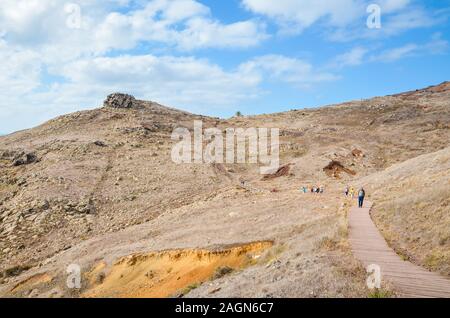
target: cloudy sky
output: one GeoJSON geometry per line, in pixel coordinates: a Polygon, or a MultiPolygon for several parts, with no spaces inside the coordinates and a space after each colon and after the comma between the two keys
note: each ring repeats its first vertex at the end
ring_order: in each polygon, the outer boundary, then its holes
{"type": "Polygon", "coordinates": [[[407,0],[275,0],[101,0],[0,0],[0,134],[34,126],[57,115],[100,106],[107,93],[118,91],[133,94],[138,98],[157,101],[163,104],[202,114],[227,117],[239,110],[245,114],[266,113],[320,105],[393,93],[439,83],[450,79],[450,0],[429,1],[407,0]],[[376,14],[380,8],[381,25],[377,25],[376,14]]]}

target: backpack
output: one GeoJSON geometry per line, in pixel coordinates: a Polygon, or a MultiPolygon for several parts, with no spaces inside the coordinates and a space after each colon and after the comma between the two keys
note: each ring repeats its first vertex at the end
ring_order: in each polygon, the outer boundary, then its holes
{"type": "Polygon", "coordinates": [[[359,191],[359,196],[361,197],[365,197],[365,189],[364,191],[363,189],[359,191]]]}

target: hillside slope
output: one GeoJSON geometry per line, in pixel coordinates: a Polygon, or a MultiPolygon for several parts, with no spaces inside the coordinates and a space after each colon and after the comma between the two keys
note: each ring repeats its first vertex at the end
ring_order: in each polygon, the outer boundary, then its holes
{"type": "Polygon", "coordinates": [[[450,147],[437,152],[420,156],[396,165],[363,179],[360,183],[369,185],[373,199],[377,202],[374,210],[373,217],[378,227],[392,247],[402,256],[433,271],[438,271],[445,275],[450,276],[450,147]]]}
{"type": "Polygon", "coordinates": [[[211,119],[172,110],[153,103],[136,101],[136,107],[125,109],[106,107],[89,111],[79,112],[54,119],[36,128],[0,138],[0,199],[1,231],[0,251],[11,250],[4,253],[0,268],[4,268],[6,261],[10,264],[36,263],[87,238],[101,233],[117,231],[128,226],[150,220],[165,211],[198,200],[227,183],[227,180],[217,180],[215,172],[211,169],[200,169],[194,166],[187,166],[181,169],[170,160],[171,144],[170,137],[173,129],[180,126],[192,126],[194,119],[201,119],[208,123],[211,119]],[[36,157],[27,165],[26,155],[36,157]]]}
{"type": "MultiPolygon", "coordinates": [[[[259,241],[271,241],[275,244],[265,252],[264,262],[252,261],[248,267],[218,281],[223,283],[214,296],[348,296],[365,296],[364,273],[349,253],[346,241],[346,213],[349,203],[342,198],[342,188],[348,184],[358,185],[361,178],[379,174],[383,180],[390,180],[383,170],[409,159],[450,147],[450,89],[447,82],[438,86],[402,94],[340,104],[329,107],[250,117],[237,117],[226,120],[195,115],[164,107],[155,103],[132,100],[126,108],[107,102],[103,108],[61,116],[38,127],[0,138],[0,272],[4,273],[0,288],[0,294],[22,296],[31,294],[46,295],[56,288],[59,296],[80,296],[64,287],[66,265],[75,262],[81,265],[84,272],[91,272],[98,262],[105,262],[100,276],[106,276],[116,261],[131,254],[180,249],[188,250],[249,244],[259,241]],[[278,127],[281,133],[281,164],[292,164],[289,173],[279,178],[262,180],[257,165],[246,164],[216,165],[174,164],[169,156],[174,142],[170,138],[173,128],[180,127],[192,128],[194,120],[202,120],[205,127],[278,127]],[[299,194],[299,186],[325,184],[326,195],[318,197],[299,194]],[[11,288],[20,283],[35,282],[17,289],[11,288]],[[240,185],[241,179],[246,181],[245,188],[240,185]]],[[[448,240],[440,234],[423,235],[424,246],[435,246],[436,238],[447,247],[448,240]]],[[[426,199],[423,213],[432,213],[440,203],[426,199]]],[[[375,195],[387,196],[382,181],[373,182],[375,195]]],[[[446,162],[436,161],[437,176],[445,177],[446,162]]],[[[209,285],[202,284],[192,295],[209,295],[209,285]]],[[[437,265],[432,267],[446,273],[445,267],[440,260],[437,265]]],[[[391,244],[403,244],[404,238],[394,237],[391,244]]],[[[420,165],[410,173],[421,178],[420,165]]],[[[443,229],[430,223],[426,229],[443,229]]],[[[438,182],[447,190],[449,185],[442,180],[438,182]]],[[[405,223],[393,222],[392,226],[402,227],[405,223]]],[[[443,206],[442,213],[448,215],[448,206],[443,206]]]]}

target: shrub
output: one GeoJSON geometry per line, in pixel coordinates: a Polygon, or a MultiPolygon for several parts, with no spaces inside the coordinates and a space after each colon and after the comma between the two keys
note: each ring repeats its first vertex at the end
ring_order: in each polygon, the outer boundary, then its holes
{"type": "Polygon", "coordinates": [[[217,268],[213,276],[213,279],[218,279],[223,277],[228,274],[232,273],[234,271],[233,268],[226,266],[221,267],[217,268]]]}

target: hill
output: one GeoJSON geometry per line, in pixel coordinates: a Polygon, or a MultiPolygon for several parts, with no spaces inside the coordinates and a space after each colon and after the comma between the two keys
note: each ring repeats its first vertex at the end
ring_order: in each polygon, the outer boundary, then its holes
{"type": "Polygon", "coordinates": [[[0,137],[0,270],[3,274],[0,294],[18,296],[109,296],[119,286],[132,286],[112,296],[145,296],[150,284],[155,296],[170,286],[173,293],[187,293],[191,296],[287,296],[292,297],[367,296],[364,271],[351,255],[346,238],[346,214],[350,203],[341,196],[346,184],[365,185],[376,204],[375,220],[392,245],[402,251],[407,248],[409,257],[419,263],[448,275],[448,240],[442,218],[448,217],[448,151],[450,136],[450,89],[447,83],[417,91],[319,108],[256,116],[221,119],[195,115],[122,95],[110,95],[102,108],[62,116],[35,128],[0,137]],[[204,128],[213,127],[223,130],[229,127],[275,127],[280,129],[280,154],[282,164],[290,164],[290,170],[281,177],[262,180],[257,164],[174,164],[170,156],[174,141],[169,137],[176,127],[193,128],[194,119],[203,121],[204,128]],[[71,290],[65,285],[66,267],[73,263],[81,265],[84,280],[81,290],[71,290]],[[299,192],[300,186],[325,184],[326,194],[319,197],[299,192]],[[150,271],[146,262],[156,254],[168,259],[150,271]],[[214,261],[194,263],[198,256],[214,261]],[[230,255],[248,254],[248,258],[224,257],[230,255]],[[415,193],[422,193],[423,199],[413,199],[415,193]],[[139,271],[139,277],[129,276],[130,272],[139,271]],[[126,284],[120,283],[120,277],[125,277],[126,284]],[[175,284],[179,276],[183,283],[175,284]]]}

